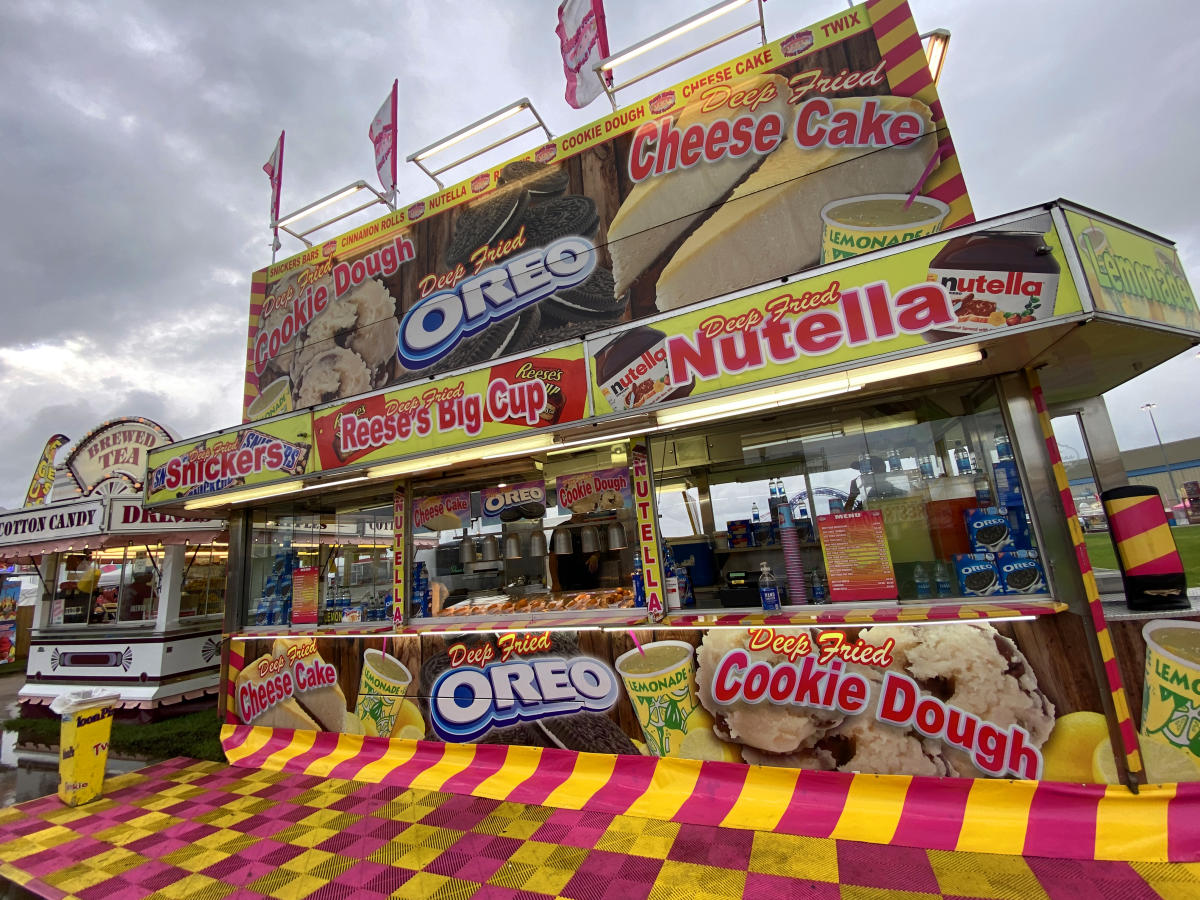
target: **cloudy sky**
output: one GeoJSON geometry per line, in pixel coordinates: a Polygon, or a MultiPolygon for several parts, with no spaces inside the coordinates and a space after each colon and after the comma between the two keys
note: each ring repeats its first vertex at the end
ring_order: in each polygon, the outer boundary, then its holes
{"type": "MultiPolygon", "coordinates": [[[[186,437],[238,422],[250,272],[270,261],[267,180],[261,169],[281,128],[288,130],[282,208],[291,210],[374,171],[367,126],[395,77],[400,80],[400,158],[522,96],[529,96],[556,135],[604,115],[603,99],[580,112],[566,106],[554,27],[556,0],[236,3],[69,2],[10,0],[0,5],[0,270],[4,286],[0,352],[0,391],[5,400],[5,451],[0,457],[0,506],[19,504],[43,442],[54,431],[79,439],[91,426],[118,415],[147,415],[186,437]]],[[[1200,184],[1194,160],[1200,140],[1200,86],[1190,69],[1200,7],[1184,0],[1150,0],[1120,11],[1113,3],[910,0],[919,28],[949,27],[954,35],[940,90],[977,213],[984,217],[1063,196],[1176,240],[1193,285],[1200,285],[1200,184]]],[[[1191,350],[1107,397],[1120,441],[1127,448],[1154,440],[1140,403],[1155,400],[1164,441],[1200,433],[1190,386],[1200,377],[1200,361],[1191,350]]],[[[708,0],[607,0],[610,44],[618,50],[710,5],[708,0]]],[[[845,8],[832,0],[771,0],[765,9],[771,39],[845,8]]],[[[431,193],[433,183],[409,165],[400,171],[399,198],[405,204],[431,193]]],[[[734,55],[731,48],[694,63],[693,71],[734,55]]]]}

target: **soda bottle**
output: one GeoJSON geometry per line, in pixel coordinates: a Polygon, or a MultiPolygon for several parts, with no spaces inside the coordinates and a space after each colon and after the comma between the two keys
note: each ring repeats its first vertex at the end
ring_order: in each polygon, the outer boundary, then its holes
{"type": "Polygon", "coordinates": [[[685,608],[695,608],[696,602],[689,573],[687,566],[679,566],[677,570],[677,575],[681,599],[681,605],[685,608]]]}
{"type": "Polygon", "coordinates": [[[922,564],[918,563],[913,571],[913,575],[916,591],[917,599],[922,600],[928,600],[931,596],[931,581],[928,572],[922,564]]]}
{"type": "Polygon", "coordinates": [[[776,579],[772,572],[768,563],[764,561],[760,563],[760,574],[758,582],[759,586],[760,598],[764,611],[773,612],[781,610],[781,603],[779,589],[776,579]]]}
{"type": "Polygon", "coordinates": [[[635,550],[633,563],[632,586],[635,607],[642,608],[646,608],[646,602],[641,555],[640,550],[635,550]]]}
{"type": "Polygon", "coordinates": [[[670,546],[666,545],[664,549],[663,564],[664,588],[667,609],[679,609],[682,604],[679,581],[676,571],[670,546]]]}

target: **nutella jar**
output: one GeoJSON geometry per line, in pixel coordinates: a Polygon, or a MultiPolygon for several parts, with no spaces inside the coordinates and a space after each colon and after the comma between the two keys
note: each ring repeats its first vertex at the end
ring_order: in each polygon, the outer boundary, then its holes
{"type": "Polygon", "coordinates": [[[951,239],[931,261],[927,280],[942,285],[949,295],[957,320],[944,331],[967,333],[987,331],[997,327],[1009,327],[1048,319],[1053,315],[1060,269],[1051,249],[1041,234],[1000,232],[972,234],[951,239]]]}
{"type": "Polygon", "coordinates": [[[673,385],[670,379],[665,334],[657,329],[641,326],[619,334],[598,352],[596,357],[597,379],[602,395],[614,411],[624,411],[687,396],[694,386],[694,379],[685,385],[673,385]]]}

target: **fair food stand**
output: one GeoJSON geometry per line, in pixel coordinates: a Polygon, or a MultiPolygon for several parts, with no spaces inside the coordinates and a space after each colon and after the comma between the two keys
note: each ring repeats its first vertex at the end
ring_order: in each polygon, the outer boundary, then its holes
{"type": "MultiPolygon", "coordinates": [[[[980,837],[1000,806],[1017,824],[987,846],[1004,852],[1039,851],[1090,856],[1104,783],[1124,783],[1165,822],[1174,795],[1145,781],[1200,780],[1200,752],[1181,687],[1144,680],[1137,660],[1117,657],[1057,451],[1050,416],[1079,415],[1094,451],[1112,434],[1100,395],[1200,341],[1200,313],[1170,241],[1063,200],[976,222],[915,30],[905,8],[873,22],[869,7],[785,38],[253,276],[244,424],[153,451],[145,506],[175,515],[228,515],[230,532],[223,740],[231,763],[409,778],[416,785],[549,797],[652,815],[709,821],[816,829],[835,807],[840,837],[921,843],[921,829],[878,830],[873,816],[928,816],[980,837]],[[784,602],[777,612],[757,604],[761,569],[776,575],[784,602]],[[384,621],[355,599],[389,593],[384,621]],[[1154,695],[1140,719],[1130,697],[1154,695]],[[1031,785],[988,794],[988,784],[1031,785]]],[[[1187,666],[1195,613],[1178,603],[1159,617],[1184,634],[1150,649],[1167,666],[1187,666]]],[[[1195,833],[1173,815],[1170,858],[1196,858],[1195,833]]],[[[1133,853],[1168,837],[1137,826],[1126,840],[1133,853]]],[[[1102,488],[1124,479],[1101,451],[1102,488]]]]}

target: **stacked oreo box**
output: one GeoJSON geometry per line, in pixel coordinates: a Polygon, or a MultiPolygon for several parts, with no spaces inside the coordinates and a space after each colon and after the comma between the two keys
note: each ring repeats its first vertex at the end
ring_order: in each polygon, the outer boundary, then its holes
{"type": "Polygon", "coordinates": [[[999,506],[968,510],[965,514],[965,522],[973,553],[954,556],[955,568],[961,594],[968,597],[1040,593],[1048,592],[1039,552],[1031,547],[1031,537],[1023,506],[999,506]]]}

